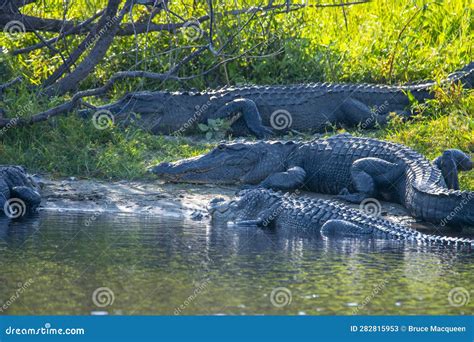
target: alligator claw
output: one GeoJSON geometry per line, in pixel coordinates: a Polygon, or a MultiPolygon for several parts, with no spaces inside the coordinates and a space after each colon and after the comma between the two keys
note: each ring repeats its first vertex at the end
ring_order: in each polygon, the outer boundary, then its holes
{"type": "Polygon", "coordinates": [[[340,192],[336,197],[336,198],[352,203],[358,204],[362,202],[367,196],[365,194],[361,193],[350,193],[347,188],[343,188],[340,192]]]}

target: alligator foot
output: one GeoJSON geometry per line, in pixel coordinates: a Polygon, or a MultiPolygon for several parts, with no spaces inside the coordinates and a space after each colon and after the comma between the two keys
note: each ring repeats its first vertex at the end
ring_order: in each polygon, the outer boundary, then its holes
{"type": "Polygon", "coordinates": [[[345,188],[340,191],[340,193],[336,196],[339,200],[340,199],[344,200],[348,202],[358,204],[368,197],[367,194],[363,193],[350,193],[347,188],[345,188]]]}
{"type": "Polygon", "coordinates": [[[298,166],[290,167],[286,172],[278,172],[270,175],[264,180],[260,184],[261,187],[277,190],[289,191],[300,188],[304,183],[306,177],[306,173],[304,169],[298,166]]]}
{"type": "Polygon", "coordinates": [[[22,200],[28,205],[27,210],[31,212],[35,211],[38,206],[40,205],[41,201],[41,196],[36,190],[31,188],[32,187],[24,186],[16,186],[11,188],[11,197],[14,198],[18,198],[22,200]]]}
{"type": "Polygon", "coordinates": [[[233,117],[231,121],[235,121],[241,117],[245,123],[247,127],[257,138],[262,139],[270,136],[274,133],[270,128],[263,126],[261,116],[259,111],[255,102],[249,99],[243,98],[238,98],[227,103],[216,111],[212,116],[213,119],[218,118],[228,118],[237,113],[237,115],[233,117]]]}
{"type": "Polygon", "coordinates": [[[459,171],[470,171],[473,167],[473,163],[468,155],[461,151],[456,149],[450,149],[443,152],[441,156],[436,158],[433,162],[441,171],[444,179],[448,188],[455,190],[459,190],[459,186],[458,175],[459,171]]]}

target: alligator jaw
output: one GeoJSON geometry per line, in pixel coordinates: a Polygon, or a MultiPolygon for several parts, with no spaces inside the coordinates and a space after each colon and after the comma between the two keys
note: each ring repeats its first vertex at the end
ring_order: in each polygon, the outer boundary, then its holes
{"type": "Polygon", "coordinates": [[[210,179],[203,177],[201,180],[199,176],[200,174],[204,175],[209,172],[213,170],[213,168],[204,168],[196,166],[190,159],[187,159],[183,162],[179,162],[173,163],[165,162],[161,163],[156,166],[149,169],[148,172],[152,173],[167,181],[174,182],[204,183],[208,183],[210,179]]]}

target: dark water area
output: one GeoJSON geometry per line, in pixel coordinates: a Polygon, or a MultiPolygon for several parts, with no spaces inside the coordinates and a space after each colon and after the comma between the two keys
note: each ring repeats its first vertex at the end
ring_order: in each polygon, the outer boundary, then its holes
{"type": "Polygon", "coordinates": [[[439,248],[391,241],[346,239],[322,239],[318,233],[303,235],[291,232],[264,230],[252,227],[214,226],[208,221],[198,222],[156,217],[81,213],[74,214],[42,212],[36,216],[12,222],[5,219],[0,222],[0,314],[43,315],[55,314],[168,315],[266,314],[270,315],[354,315],[380,314],[384,315],[447,314],[474,314],[474,253],[450,248],[439,248]]]}

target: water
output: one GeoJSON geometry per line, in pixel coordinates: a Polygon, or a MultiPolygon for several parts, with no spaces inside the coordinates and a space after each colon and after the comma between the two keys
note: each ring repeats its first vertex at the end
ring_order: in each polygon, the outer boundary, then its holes
{"type": "Polygon", "coordinates": [[[0,314],[125,314],[165,314],[169,315],[218,314],[297,314],[320,315],[383,314],[474,314],[474,253],[380,241],[336,240],[322,240],[315,235],[307,236],[250,228],[214,227],[208,223],[132,216],[50,213],[41,212],[37,217],[15,222],[0,221],[0,305],[0,314]]]}

